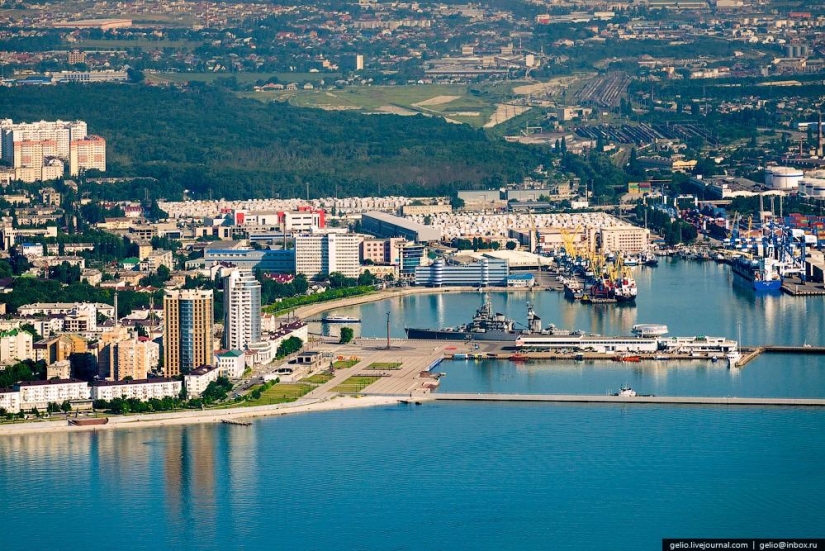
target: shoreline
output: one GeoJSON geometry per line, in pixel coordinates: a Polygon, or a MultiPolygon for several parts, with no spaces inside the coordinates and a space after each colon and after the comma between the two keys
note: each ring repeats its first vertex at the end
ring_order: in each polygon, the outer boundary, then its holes
{"type": "Polygon", "coordinates": [[[353,396],[340,396],[324,400],[301,400],[289,403],[263,406],[229,408],[221,410],[196,410],[120,416],[110,416],[107,425],[79,426],[69,425],[66,418],[54,421],[26,422],[0,425],[0,438],[7,436],[64,432],[91,432],[123,429],[146,428],[220,423],[226,420],[249,420],[255,418],[325,411],[333,411],[395,404],[405,396],[376,396],[362,395],[357,397],[353,396]]]}
{"type": "MultiPolygon", "coordinates": [[[[399,289],[382,290],[369,294],[306,305],[297,308],[288,314],[302,319],[322,313],[333,309],[370,303],[382,300],[421,294],[446,293],[444,294],[478,293],[479,288],[468,286],[434,287],[411,287],[399,289]]],[[[487,292],[544,292],[544,289],[531,290],[523,288],[501,287],[490,287],[483,290],[487,292]]]]}

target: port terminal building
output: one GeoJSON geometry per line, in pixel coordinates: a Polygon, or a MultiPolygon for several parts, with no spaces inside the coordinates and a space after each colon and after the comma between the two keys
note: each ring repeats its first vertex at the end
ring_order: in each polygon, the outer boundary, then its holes
{"type": "Polygon", "coordinates": [[[516,341],[516,347],[520,349],[538,351],[591,351],[601,353],[621,352],[644,353],[664,352],[674,354],[723,354],[736,351],[739,343],[722,337],[699,336],[691,337],[643,337],[627,336],[607,337],[578,334],[552,335],[521,336],[516,341]]]}
{"type": "Polygon", "coordinates": [[[438,259],[429,266],[420,266],[415,269],[415,285],[432,287],[453,286],[478,286],[482,287],[495,286],[507,286],[510,273],[508,264],[506,260],[488,258],[484,258],[479,261],[465,264],[448,264],[442,259],[438,259]]]}

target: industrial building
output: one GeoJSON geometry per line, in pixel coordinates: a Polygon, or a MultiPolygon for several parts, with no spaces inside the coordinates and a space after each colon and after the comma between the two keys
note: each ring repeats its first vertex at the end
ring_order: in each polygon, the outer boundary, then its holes
{"type": "Polygon", "coordinates": [[[402,237],[408,240],[421,243],[426,242],[439,241],[441,238],[441,232],[438,228],[417,223],[404,218],[377,211],[372,211],[362,215],[362,231],[378,237],[402,237]]]}

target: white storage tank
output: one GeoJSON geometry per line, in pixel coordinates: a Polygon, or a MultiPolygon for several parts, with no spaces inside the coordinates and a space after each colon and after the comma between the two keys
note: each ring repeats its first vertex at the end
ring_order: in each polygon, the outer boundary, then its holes
{"type": "Polygon", "coordinates": [[[811,192],[810,196],[818,198],[825,198],[825,180],[820,180],[814,185],[812,193],[811,192]]]}
{"type": "Polygon", "coordinates": [[[825,179],[821,178],[815,178],[807,177],[801,180],[799,190],[801,194],[811,197],[814,196],[816,187],[825,185],[825,179]]]}
{"type": "Polygon", "coordinates": [[[794,190],[798,188],[800,181],[803,177],[803,173],[801,170],[789,167],[776,166],[766,169],[765,184],[776,190],[794,190]]]}

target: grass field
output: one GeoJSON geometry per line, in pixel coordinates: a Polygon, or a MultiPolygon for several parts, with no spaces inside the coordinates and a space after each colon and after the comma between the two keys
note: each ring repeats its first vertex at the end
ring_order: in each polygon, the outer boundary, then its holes
{"type": "Polygon", "coordinates": [[[333,369],[346,369],[351,367],[357,364],[361,360],[357,358],[352,358],[345,360],[338,360],[333,363],[333,369]]]}
{"type": "Polygon", "coordinates": [[[302,378],[301,382],[319,385],[325,383],[329,381],[333,378],[333,374],[323,373],[319,373],[303,379],[302,378]]]}
{"type": "Polygon", "coordinates": [[[485,94],[472,94],[468,85],[406,85],[404,86],[354,86],[338,90],[319,90],[273,91],[240,94],[262,101],[285,101],[294,106],[332,110],[356,110],[364,112],[387,112],[392,109],[405,111],[409,114],[423,114],[433,116],[438,116],[479,127],[489,120],[496,109],[496,104],[510,89],[493,87],[484,88],[485,94]]]}
{"type": "Polygon", "coordinates": [[[259,399],[246,401],[242,404],[247,407],[292,402],[298,399],[313,390],[314,386],[307,384],[276,384],[265,391],[259,399]]]}
{"type": "Polygon", "coordinates": [[[368,386],[379,379],[381,377],[363,376],[354,376],[349,378],[342,383],[332,389],[333,392],[348,393],[356,393],[361,391],[368,386]]]}
{"type": "Polygon", "coordinates": [[[402,364],[401,362],[373,362],[365,369],[370,370],[396,370],[401,368],[402,364]]]}

